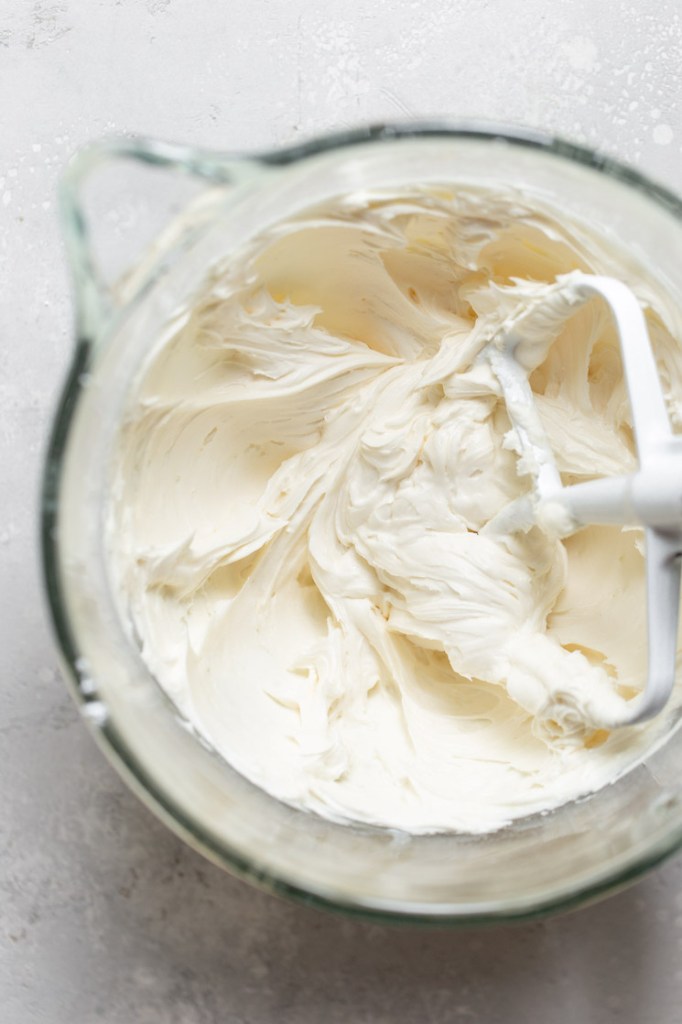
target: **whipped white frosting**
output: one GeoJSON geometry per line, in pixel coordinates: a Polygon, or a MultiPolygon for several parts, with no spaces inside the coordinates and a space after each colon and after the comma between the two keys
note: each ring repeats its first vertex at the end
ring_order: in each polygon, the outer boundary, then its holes
{"type": "MultiPolygon", "coordinates": [[[[519,462],[499,385],[480,353],[498,329],[519,314],[520,302],[541,301],[548,282],[575,269],[615,275],[634,288],[644,307],[673,422],[680,422],[682,387],[678,312],[657,282],[596,233],[518,195],[451,187],[345,196],[277,226],[256,239],[208,282],[171,341],[151,355],[134,389],[117,452],[109,542],[119,599],[148,667],[189,720],[234,767],[277,797],[331,817],[421,831],[452,829],[481,832],[601,788],[643,757],[664,726],[658,722],[609,734],[598,728],[600,706],[633,696],[642,686],[646,662],[646,611],[641,530],[594,526],[562,540],[544,523],[525,533],[485,530],[488,523],[532,485],[519,462]]],[[[595,300],[554,328],[550,349],[532,362],[531,386],[560,471],[567,482],[632,470],[636,459],[617,342],[606,309],[595,300]]]]}

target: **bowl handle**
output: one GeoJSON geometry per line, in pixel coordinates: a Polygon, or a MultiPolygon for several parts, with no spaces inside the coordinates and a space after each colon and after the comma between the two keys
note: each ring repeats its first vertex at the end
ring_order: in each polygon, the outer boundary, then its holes
{"type": "Polygon", "coordinates": [[[92,143],[81,149],[72,157],[60,181],[59,202],[67,257],[71,272],[75,299],[78,340],[95,344],[121,304],[112,287],[107,281],[96,259],[92,242],[91,225],[85,209],[84,187],[93,172],[120,160],[128,160],[149,167],[156,167],[183,175],[202,179],[215,186],[232,186],[249,182],[267,173],[265,164],[255,157],[222,154],[159,141],[135,137],[114,137],[92,143]]]}

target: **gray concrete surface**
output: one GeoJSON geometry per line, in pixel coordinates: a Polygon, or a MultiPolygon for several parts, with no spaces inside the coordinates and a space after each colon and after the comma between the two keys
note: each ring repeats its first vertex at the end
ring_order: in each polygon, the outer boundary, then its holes
{"type": "Polygon", "coordinates": [[[132,131],[233,149],[277,144],[361,120],[444,112],[538,125],[605,148],[679,190],[682,183],[680,88],[682,25],[679,0],[406,0],[402,2],[230,0],[0,0],[0,856],[0,1023],[5,1024],[271,1024],[550,1021],[554,1024],[682,1021],[682,860],[673,861],[623,895],[569,917],[513,928],[461,933],[408,931],[353,922],[287,904],[252,890],[209,865],[174,838],[129,794],[88,737],[59,679],[43,606],[36,554],[37,479],[49,418],[71,347],[68,288],[55,213],[55,180],[69,153],[87,139],[112,131],[132,131]]]}

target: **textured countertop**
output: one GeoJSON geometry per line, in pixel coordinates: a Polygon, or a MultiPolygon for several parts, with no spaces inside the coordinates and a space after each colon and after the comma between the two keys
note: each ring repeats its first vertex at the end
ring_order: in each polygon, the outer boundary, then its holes
{"type": "Polygon", "coordinates": [[[194,0],[0,0],[0,729],[0,1021],[4,1024],[298,1024],[550,1021],[555,1024],[682,1022],[682,857],[672,861],[629,891],[570,916],[513,928],[469,932],[417,931],[363,924],[288,904],[253,890],[205,862],[161,826],[131,795],[94,746],[60,680],[43,606],[36,552],[37,483],[48,423],[71,347],[68,285],[55,214],[55,182],[70,152],[88,139],[117,130],[237,150],[290,142],[322,129],[411,115],[481,116],[554,130],[623,158],[679,191],[682,184],[682,17],[678,0],[373,0],[287,0],[231,0],[230,4],[194,0]]]}

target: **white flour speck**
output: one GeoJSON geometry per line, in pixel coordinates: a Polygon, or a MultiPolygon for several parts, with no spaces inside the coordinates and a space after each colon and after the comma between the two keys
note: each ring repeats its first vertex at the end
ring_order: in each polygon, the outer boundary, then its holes
{"type": "Polygon", "coordinates": [[[654,142],[659,145],[668,145],[673,140],[674,134],[670,126],[663,123],[659,123],[654,127],[652,135],[654,142]]]}
{"type": "Polygon", "coordinates": [[[86,719],[88,719],[96,725],[101,726],[105,724],[108,714],[106,707],[101,701],[91,701],[81,706],[81,712],[86,719]]]}

